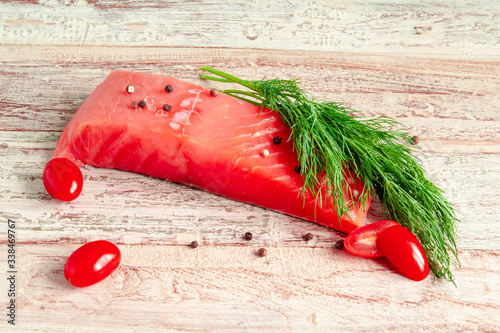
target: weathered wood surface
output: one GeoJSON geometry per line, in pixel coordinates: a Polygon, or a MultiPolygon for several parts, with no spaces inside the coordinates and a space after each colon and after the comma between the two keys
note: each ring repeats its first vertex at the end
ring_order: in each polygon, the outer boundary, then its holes
{"type": "MultiPolygon", "coordinates": [[[[259,331],[500,331],[500,233],[497,227],[500,210],[500,82],[499,4],[491,1],[461,2],[442,1],[439,6],[421,1],[399,1],[386,4],[364,1],[331,4],[326,1],[269,1],[235,2],[231,6],[215,1],[178,2],[128,1],[0,1],[0,193],[2,228],[0,266],[7,272],[6,220],[17,221],[17,330],[37,331],[259,331]],[[458,227],[461,268],[454,270],[457,286],[430,278],[418,284],[400,276],[386,260],[359,259],[332,247],[344,234],[284,215],[158,179],[120,171],[92,168],[84,169],[85,187],[80,199],[66,204],[50,198],[43,188],[41,173],[53,151],[58,136],[83,100],[111,70],[131,70],[167,74],[209,87],[218,85],[199,81],[197,68],[204,65],[225,69],[246,78],[300,76],[304,87],[324,99],[340,101],[370,116],[386,115],[398,119],[409,132],[421,136],[419,156],[433,181],[443,188],[462,222],[458,227]],[[64,260],[82,243],[103,238],[118,243],[123,255],[122,266],[106,281],[85,289],[75,289],[63,279],[64,260]],[[263,259],[254,254],[261,247],[267,247],[269,255],[263,259]],[[251,242],[242,239],[246,230],[255,234],[251,242]],[[194,239],[201,244],[196,250],[186,246],[194,239]],[[302,237],[309,231],[316,236],[307,243],[302,237]]],[[[379,203],[375,200],[367,222],[384,218],[379,203]]],[[[1,304],[6,304],[7,280],[0,278],[1,304]]],[[[12,329],[5,318],[0,323],[1,331],[12,329]]]]}
{"type": "Polygon", "coordinates": [[[437,4],[433,1],[414,1],[408,0],[383,2],[368,0],[340,1],[318,0],[305,1],[301,0],[273,1],[266,0],[236,1],[198,0],[194,1],[50,0],[3,1],[2,8],[2,22],[0,26],[0,35],[5,44],[78,45],[178,46],[283,49],[376,53],[469,56],[500,54],[500,10],[496,1],[444,0],[437,4]]]}

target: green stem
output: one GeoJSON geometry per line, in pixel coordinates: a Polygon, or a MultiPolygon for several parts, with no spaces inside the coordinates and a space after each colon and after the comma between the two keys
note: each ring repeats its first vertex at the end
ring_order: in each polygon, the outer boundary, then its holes
{"type": "Polygon", "coordinates": [[[256,99],[261,101],[261,102],[265,100],[262,96],[260,96],[254,92],[243,91],[239,90],[226,89],[221,91],[226,94],[230,94],[235,95],[235,94],[240,95],[245,95],[256,99]]]}
{"type": "MultiPolygon", "coordinates": [[[[199,69],[219,76],[229,81],[222,81],[225,82],[230,82],[237,83],[252,90],[256,90],[255,89],[254,85],[250,82],[236,77],[222,71],[209,67],[203,67],[199,69]]],[[[210,81],[215,79],[213,77],[209,77],[210,81]]],[[[220,82],[220,79],[216,80],[220,82]]]]}

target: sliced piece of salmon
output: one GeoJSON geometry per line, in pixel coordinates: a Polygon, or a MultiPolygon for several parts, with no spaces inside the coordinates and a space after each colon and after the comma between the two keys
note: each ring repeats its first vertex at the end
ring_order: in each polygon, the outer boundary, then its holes
{"type": "MultiPolygon", "coordinates": [[[[306,194],[305,201],[300,190],[305,182],[296,170],[298,162],[290,136],[291,132],[275,111],[259,107],[222,93],[212,97],[209,89],[162,75],[117,71],[110,74],[88,97],[68,124],[58,141],[53,158],[65,157],[80,165],[86,164],[98,167],[120,169],[144,174],[169,180],[198,188],[230,198],[275,210],[348,233],[362,225],[370,204],[369,200],[363,207],[353,207],[351,211],[340,219],[329,205],[318,207],[314,195],[306,194]]],[[[352,198],[352,192],[361,191],[362,183],[354,175],[346,188],[344,196],[352,198]]]]}

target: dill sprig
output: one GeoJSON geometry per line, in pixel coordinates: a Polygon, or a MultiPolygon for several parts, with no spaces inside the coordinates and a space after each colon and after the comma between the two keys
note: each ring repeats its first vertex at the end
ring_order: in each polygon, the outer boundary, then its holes
{"type": "Polygon", "coordinates": [[[417,157],[413,153],[414,146],[413,137],[401,130],[392,128],[401,124],[389,117],[368,118],[360,116],[358,112],[334,102],[319,102],[299,87],[300,81],[296,80],[264,79],[256,81],[247,81],[210,67],[204,67],[199,69],[217,76],[200,74],[201,78],[214,81],[240,84],[251,91],[227,89],[222,92],[259,106],[271,109],[278,113],[286,125],[290,127],[294,150],[296,151],[304,180],[303,193],[309,191],[316,196],[318,205],[324,205],[330,200],[339,217],[349,211],[349,206],[343,195],[344,189],[347,185],[348,169],[353,170],[364,183],[363,189],[355,204],[363,203],[374,194],[378,194],[384,211],[392,219],[406,227],[418,237],[427,255],[430,267],[436,277],[450,281],[454,281],[450,268],[451,263],[458,265],[458,256],[455,238],[457,220],[454,215],[454,210],[444,196],[442,191],[429,180],[417,157]]]}

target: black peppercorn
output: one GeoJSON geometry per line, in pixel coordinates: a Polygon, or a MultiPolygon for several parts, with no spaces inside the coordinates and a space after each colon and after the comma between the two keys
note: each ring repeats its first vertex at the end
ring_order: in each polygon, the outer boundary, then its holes
{"type": "Polygon", "coordinates": [[[172,107],[172,106],[168,104],[164,104],[163,106],[163,110],[167,112],[171,111],[172,107]]]}
{"type": "Polygon", "coordinates": [[[173,88],[171,85],[167,85],[165,88],[165,91],[168,93],[172,93],[174,89],[173,88]]]}
{"type": "Polygon", "coordinates": [[[258,250],[258,255],[261,257],[265,257],[267,254],[267,250],[263,248],[262,248],[258,250]]]}
{"type": "Polygon", "coordinates": [[[246,232],[244,236],[245,239],[248,240],[248,241],[252,239],[253,237],[252,233],[248,232],[246,232]]]}
{"type": "Polygon", "coordinates": [[[307,233],[306,235],[305,233],[304,239],[305,241],[309,241],[313,239],[313,235],[311,233],[307,233]]]}
{"type": "Polygon", "coordinates": [[[218,90],[214,88],[210,90],[210,94],[212,97],[216,97],[218,94],[218,90]]]}
{"type": "Polygon", "coordinates": [[[278,136],[277,136],[273,138],[273,141],[274,145],[278,145],[281,144],[282,140],[282,138],[278,136]]]}
{"type": "Polygon", "coordinates": [[[338,249],[343,249],[344,247],[344,241],[342,240],[338,241],[335,244],[335,248],[338,249]]]}
{"type": "Polygon", "coordinates": [[[131,94],[133,93],[135,89],[134,90],[134,86],[130,85],[129,84],[126,88],[127,93],[131,94]]]}
{"type": "Polygon", "coordinates": [[[199,244],[198,243],[197,241],[192,241],[190,245],[192,248],[197,248],[199,244]]]}
{"type": "Polygon", "coordinates": [[[298,173],[300,173],[301,169],[301,167],[300,166],[296,166],[295,168],[295,172],[298,173]]]}
{"type": "Polygon", "coordinates": [[[143,100],[141,100],[138,105],[140,106],[138,107],[145,108],[147,106],[147,102],[143,100]]]}

